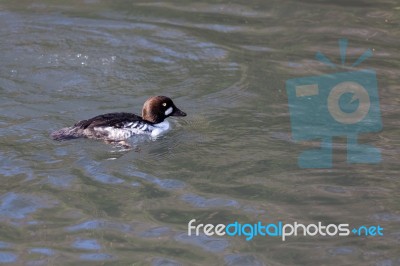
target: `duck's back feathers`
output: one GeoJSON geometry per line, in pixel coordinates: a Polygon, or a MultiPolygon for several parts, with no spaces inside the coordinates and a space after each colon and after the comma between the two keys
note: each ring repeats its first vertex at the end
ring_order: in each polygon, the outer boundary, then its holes
{"type": "Polygon", "coordinates": [[[82,129],[91,129],[95,127],[106,127],[123,128],[127,123],[144,121],[143,120],[140,116],[130,113],[118,112],[120,113],[110,113],[97,116],[87,120],[84,120],[80,121],[73,126],[82,129]]]}

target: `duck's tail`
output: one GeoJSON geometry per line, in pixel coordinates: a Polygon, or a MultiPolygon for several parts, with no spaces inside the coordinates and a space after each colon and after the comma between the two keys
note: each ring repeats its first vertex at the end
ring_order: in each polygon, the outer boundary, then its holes
{"type": "Polygon", "coordinates": [[[83,137],[85,136],[83,131],[84,130],[78,127],[67,127],[58,130],[51,133],[51,138],[58,141],[74,139],[78,138],[83,137]]]}

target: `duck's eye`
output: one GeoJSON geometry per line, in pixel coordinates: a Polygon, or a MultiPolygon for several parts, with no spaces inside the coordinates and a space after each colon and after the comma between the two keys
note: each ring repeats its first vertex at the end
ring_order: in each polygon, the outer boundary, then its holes
{"type": "Polygon", "coordinates": [[[161,104],[165,107],[167,104],[165,103],[161,104]]]}

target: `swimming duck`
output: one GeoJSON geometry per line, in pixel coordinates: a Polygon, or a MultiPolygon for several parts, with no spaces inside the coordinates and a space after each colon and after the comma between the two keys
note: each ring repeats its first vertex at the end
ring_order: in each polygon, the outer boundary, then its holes
{"type": "Polygon", "coordinates": [[[65,140],[83,137],[97,139],[101,139],[110,142],[116,142],[123,141],[133,136],[145,134],[154,138],[166,132],[170,127],[169,122],[165,119],[171,116],[186,116],[186,113],[177,108],[171,99],[165,96],[155,96],[150,98],[144,103],[141,116],[131,113],[121,112],[104,114],[85,120],[80,121],[71,127],[63,128],[52,133],[51,136],[54,140],[65,140]]]}

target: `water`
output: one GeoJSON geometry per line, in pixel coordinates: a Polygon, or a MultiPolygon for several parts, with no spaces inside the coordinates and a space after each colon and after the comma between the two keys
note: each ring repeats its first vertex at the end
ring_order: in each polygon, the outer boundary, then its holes
{"type": "Polygon", "coordinates": [[[0,262],[21,265],[217,265],[400,265],[399,246],[400,237],[399,158],[399,68],[399,3],[391,0],[377,2],[365,0],[339,1],[238,1],[227,3],[169,2],[77,1],[1,1],[0,6],[0,128],[1,187],[0,196],[0,262]],[[332,69],[315,60],[315,53],[320,50],[335,63],[340,64],[338,42],[341,37],[349,40],[347,61],[352,63],[369,47],[375,55],[360,65],[377,71],[383,126],[382,132],[362,135],[359,140],[381,148],[383,161],[376,165],[348,165],[345,160],[344,139],[337,139],[334,154],[335,162],[333,169],[299,169],[296,162],[299,154],[313,143],[295,144],[290,137],[290,122],[285,80],[297,77],[332,73],[332,69]],[[139,141],[134,150],[123,150],[94,140],[52,141],[48,135],[54,130],[102,113],[121,111],[139,112],[144,101],[151,95],[169,95],[188,116],[182,119],[170,119],[174,129],[157,141],[139,141]],[[248,242],[242,237],[187,237],[187,224],[192,218],[204,223],[264,222],[339,223],[381,225],[385,229],[383,237],[293,237],[284,242],[277,238],[257,237],[248,242]]]}

